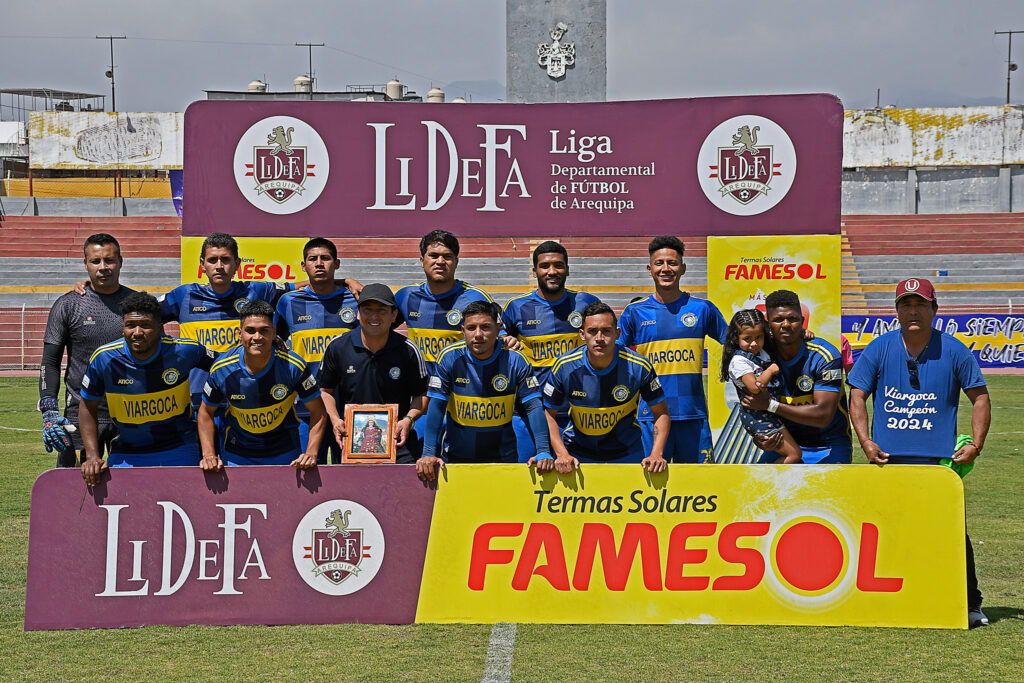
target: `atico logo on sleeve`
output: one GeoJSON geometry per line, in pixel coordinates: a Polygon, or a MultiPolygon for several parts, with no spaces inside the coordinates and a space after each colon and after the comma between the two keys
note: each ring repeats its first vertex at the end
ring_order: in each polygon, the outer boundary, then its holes
{"type": "Polygon", "coordinates": [[[743,115],[728,119],[714,128],[704,141],[698,154],[697,173],[701,187],[709,201],[720,209],[732,215],[747,216],[759,214],[776,206],[790,190],[796,172],[797,162],[794,146],[786,132],[772,120],[757,115],[743,115]]]}
{"type": "Polygon", "coordinates": [[[327,148],[317,131],[302,120],[287,116],[276,116],[263,119],[252,125],[242,136],[235,149],[233,171],[240,192],[254,206],[266,212],[281,215],[295,213],[309,207],[319,196],[327,183],[330,166],[327,148]]]}

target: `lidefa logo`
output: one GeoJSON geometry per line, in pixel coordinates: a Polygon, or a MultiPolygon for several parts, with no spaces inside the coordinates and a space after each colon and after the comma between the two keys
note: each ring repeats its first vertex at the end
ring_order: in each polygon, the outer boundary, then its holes
{"type": "Polygon", "coordinates": [[[716,126],[705,139],[698,156],[697,171],[700,184],[708,200],[721,210],[734,215],[747,216],[759,214],[776,206],[790,190],[796,171],[797,162],[795,149],[787,133],[771,119],[755,115],[743,115],[731,118],[716,126]]]}
{"type": "Polygon", "coordinates": [[[237,186],[244,197],[255,207],[268,213],[282,215],[295,213],[308,207],[319,197],[328,180],[330,163],[326,146],[314,127],[299,119],[287,116],[273,116],[258,121],[243,134],[237,144],[234,156],[233,169],[237,186]]]}
{"type": "Polygon", "coordinates": [[[379,522],[367,508],[353,501],[338,499],[319,504],[310,510],[298,524],[293,537],[292,554],[297,572],[310,587],[321,593],[329,595],[348,595],[365,588],[375,577],[381,568],[385,551],[385,538],[379,522]]]}

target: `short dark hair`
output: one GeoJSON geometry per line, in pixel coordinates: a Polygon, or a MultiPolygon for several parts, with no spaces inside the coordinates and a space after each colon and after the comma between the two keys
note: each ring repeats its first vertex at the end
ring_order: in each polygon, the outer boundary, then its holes
{"type": "Polygon", "coordinates": [[[613,324],[617,323],[617,318],[612,308],[607,304],[601,301],[594,301],[589,304],[583,309],[582,313],[584,324],[587,318],[595,315],[610,314],[613,320],[613,324]]]}
{"type": "Polygon", "coordinates": [[[115,248],[116,254],[119,258],[121,257],[119,241],[111,235],[106,233],[97,233],[89,236],[86,240],[83,246],[83,255],[86,255],[87,250],[90,245],[104,246],[109,244],[113,244],[115,248]]]}
{"type": "Polygon", "coordinates": [[[537,268],[539,256],[548,253],[557,253],[562,255],[568,265],[568,255],[566,249],[559,243],[555,241],[549,240],[543,242],[534,249],[532,256],[533,266],[537,268]]]}
{"type": "Polygon", "coordinates": [[[275,311],[274,307],[269,303],[260,299],[248,301],[239,311],[240,321],[244,321],[247,317],[264,317],[269,319],[273,325],[275,311]]]}
{"type": "Polygon", "coordinates": [[[420,249],[421,257],[425,255],[429,246],[435,243],[439,243],[452,251],[457,258],[460,250],[459,242],[455,235],[450,232],[445,230],[438,229],[430,232],[421,238],[420,243],[420,249]]]}
{"type": "Polygon", "coordinates": [[[792,291],[783,289],[774,291],[767,296],[765,302],[765,306],[766,310],[785,307],[794,309],[801,311],[800,301],[798,295],[792,291]]]}
{"type": "Polygon", "coordinates": [[[205,257],[205,253],[208,248],[225,248],[230,250],[235,259],[239,258],[238,244],[234,237],[226,233],[218,232],[210,234],[204,241],[201,250],[201,259],[205,257]]]}
{"type": "Polygon", "coordinates": [[[158,323],[163,323],[162,309],[161,305],[155,297],[144,291],[136,291],[127,295],[120,303],[120,309],[122,316],[126,316],[132,313],[137,313],[150,316],[158,323]]]}
{"type": "Polygon", "coordinates": [[[322,248],[328,250],[334,260],[338,260],[338,254],[336,245],[331,241],[325,238],[319,237],[309,239],[303,248],[303,261],[307,257],[310,250],[322,248]]]}
{"type": "Polygon", "coordinates": [[[463,309],[462,313],[463,321],[472,315],[487,315],[493,319],[496,323],[499,321],[501,310],[497,303],[477,300],[470,303],[463,309]]]}
{"type": "Polygon", "coordinates": [[[680,257],[683,257],[685,252],[685,245],[680,239],[674,236],[659,236],[651,240],[648,247],[650,257],[657,251],[663,249],[671,249],[677,251],[680,257]]]}

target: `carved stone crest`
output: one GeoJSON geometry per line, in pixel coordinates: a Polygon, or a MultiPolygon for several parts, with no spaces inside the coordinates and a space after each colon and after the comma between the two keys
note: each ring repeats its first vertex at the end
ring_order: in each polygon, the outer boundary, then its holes
{"type": "Polygon", "coordinates": [[[576,55],[574,43],[570,42],[562,43],[560,41],[568,29],[567,25],[560,21],[549,33],[553,42],[549,44],[545,43],[539,44],[537,50],[539,66],[545,67],[550,78],[560,78],[564,76],[566,68],[574,64],[576,55]]]}

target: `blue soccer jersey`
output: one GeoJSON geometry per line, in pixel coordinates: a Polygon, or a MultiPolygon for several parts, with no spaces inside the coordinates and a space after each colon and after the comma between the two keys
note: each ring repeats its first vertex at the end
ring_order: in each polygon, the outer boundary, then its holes
{"type": "Polygon", "coordinates": [[[969,349],[953,336],[934,330],[926,349],[915,359],[910,358],[903,342],[901,331],[897,329],[873,339],[858,358],[848,379],[849,384],[873,396],[872,440],[884,451],[891,455],[936,458],[950,457],[955,448],[960,391],[987,385],[977,361],[969,349]],[[911,385],[910,368],[916,365],[918,389],[911,385]]]}
{"type": "Polygon", "coordinates": [[[435,372],[429,380],[427,396],[432,400],[447,401],[447,423],[445,441],[449,462],[517,462],[516,437],[512,427],[512,419],[517,398],[521,405],[531,399],[541,399],[540,384],[534,376],[532,367],[522,352],[506,350],[499,343],[489,360],[480,360],[474,357],[463,341],[447,346],[437,360],[435,372]]]}
{"type": "Polygon", "coordinates": [[[295,396],[307,403],[320,398],[319,386],[303,360],[291,352],[276,350],[265,368],[256,375],[250,373],[244,364],[244,349],[239,347],[221,356],[213,366],[203,394],[203,402],[212,406],[227,406],[224,421],[224,441],[222,451],[228,461],[232,453],[249,458],[274,458],[300,450],[298,423],[294,409],[295,396]]]}
{"type": "Polygon", "coordinates": [[[188,445],[195,446],[197,442],[195,426],[191,416],[188,378],[190,370],[197,368],[208,370],[213,364],[215,354],[194,341],[163,336],[156,353],[143,361],[132,356],[124,339],[99,347],[94,353],[82,382],[82,397],[91,401],[107,401],[112,419],[118,426],[118,434],[111,446],[110,465],[120,464],[126,454],[152,454],[154,464],[198,464],[198,450],[192,462],[162,462],[159,454],[188,445]]]}
{"type": "MultiPolygon", "coordinates": [[[[644,300],[626,305],[619,321],[620,333],[619,343],[625,346],[632,346],[652,364],[663,387],[671,420],[706,419],[707,409],[703,382],[704,344],[705,336],[723,344],[729,327],[719,310],[709,301],[696,298],[684,292],[677,300],[669,304],[657,301],[653,295],[644,300]]],[[[654,417],[646,402],[641,402],[639,416],[641,421],[653,421],[654,417]]]]}
{"type": "MultiPolygon", "coordinates": [[[[317,376],[326,348],[332,339],[345,333],[357,326],[357,299],[346,287],[340,285],[336,291],[328,295],[319,295],[308,288],[283,294],[277,306],[275,316],[275,325],[278,335],[287,340],[293,353],[303,359],[313,376],[317,376]]],[[[309,415],[304,403],[300,402],[295,406],[300,416],[309,415]]]]}
{"type": "Polygon", "coordinates": [[[779,360],[782,388],[777,398],[780,402],[792,405],[808,405],[812,403],[814,391],[840,392],[840,397],[837,410],[830,423],[824,428],[803,425],[783,418],[783,422],[799,445],[806,448],[833,448],[849,450],[851,443],[847,399],[842,387],[843,368],[841,354],[835,346],[819,338],[804,342],[800,352],[791,361],[779,360]]]}
{"type": "Polygon", "coordinates": [[[583,460],[609,462],[639,462],[646,457],[636,416],[640,399],[650,405],[656,405],[666,400],[658,377],[651,364],[642,356],[627,348],[616,347],[617,355],[605,370],[596,370],[590,365],[585,346],[560,358],[553,367],[549,379],[543,390],[546,408],[556,409],[568,401],[571,424],[563,433],[563,439],[570,454],[583,460]]]}
{"type": "MultiPolygon", "coordinates": [[[[239,312],[249,300],[263,300],[274,305],[283,293],[291,289],[292,285],[263,282],[233,281],[230,289],[225,294],[216,294],[209,286],[195,283],[181,285],[160,297],[164,322],[178,321],[180,337],[194,340],[218,353],[224,352],[239,344],[239,312]]],[[[198,407],[199,399],[208,375],[198,370],[193,372],[190,381],[193,406],[198,407]]]]}
{"type": "Polygon", "coordinates": [[[506,333],[516,337],[523,345],[523,353],[534,367],[540,385],[546,383],[552,367],[559,357],[575,349],[583,343],[579,333],[583,320],[582,311],[588,304],[598,301],[597,297],[587,293],[568,290],[558,301],[548,301],[535,290],[530,293],[510,299],[503,310],[502,320],[506,333]]]}
{"type": "Polygon", "coordinates": [[[396,303],[401,315],[399,322],[405,321],[408,331],[408,337],[420,348],[429,371],[433,373],[434,365],[441,351],[448,345],[463,339],[461,328],[463,309],[473,301],[492,301],[491,297],[481,290],[458,279],[453,288],[437,297],[431,293],[426,282],[403,287],[395,293],[396,303]]]}

